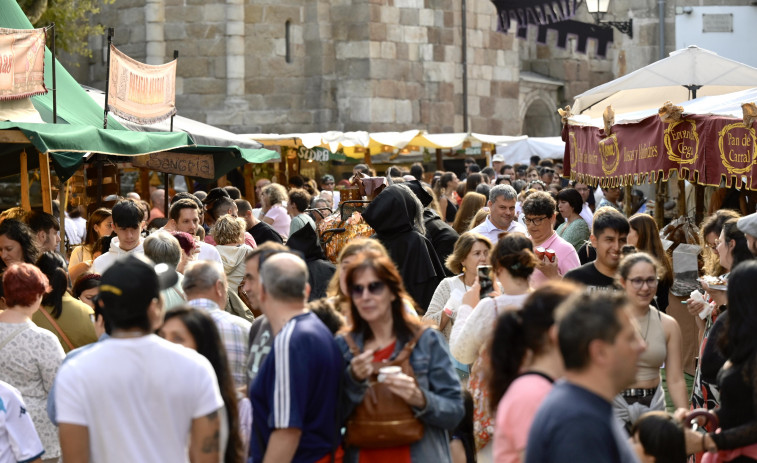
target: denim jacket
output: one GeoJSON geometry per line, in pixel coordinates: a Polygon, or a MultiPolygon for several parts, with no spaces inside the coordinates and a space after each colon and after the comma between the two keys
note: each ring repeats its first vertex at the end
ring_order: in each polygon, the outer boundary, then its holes
{"type": "MultiPolygon", "coordinates": [[[[445,341],[437,330],[427,328],[417,343],[410,357],[410,362],[417,382],[426,399],[426,406],[423,410],[413,408],[416,416],[425,426],[423,439],[410,445],[411,458],[413,462],[432,462],[447,463],[451,462],[448,431],[453,431],[465,414],[461,386],[450,359],[450,355],[445,341]]],[[[368,387],[368,381],[357,382],[350,373],[350,361],[353,357],[343,336],[338,336],[336,340],[346,362],[346,366],[343,377],[343,389],[340,401],[345,418],[349,416],[357,405],[361,403],[368,387]]],[[[345,448],[344,463],[358,462],[359,448],[345,448]]],[[[390,359],[395,359],[405,345],[399,338],[390,359]]],[[[355,342],[362,352],[365,341],[361,335],[353,335],[355,342]]]]}

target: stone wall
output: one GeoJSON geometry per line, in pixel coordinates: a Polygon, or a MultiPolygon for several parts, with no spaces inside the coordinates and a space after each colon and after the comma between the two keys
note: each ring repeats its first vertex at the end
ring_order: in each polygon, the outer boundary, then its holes
{"type": "MultiPolygon", "coordinates": [[[[115,45],[137,60],[159,63],[158,54],[161,49],[167,62],[176,48],[180,52],[177,89],[177,106],[180,114],[238,132],[285,132],[343,130],[392,130],[423,129],[433,132],[463,131],[462,0],[227,0],[119,0],[113,5],[106,5],[96,21],[116,27],[115,45]]],[[[517,42],[513,36],[496,33],[495,9],[489,0],[467,0],[468,130],[487,133],[519,133],[521,123],[518,116],[519,66],[517,42]]],[[[96,50],[93,61],[84,65],[90,72],[77,72],[77,77],[98,88],[104,88],[104,63],[100,52],[104,40],[95,37],[90,42],[96,50]]]]}
{"type": "MultiPolygon", "coordinates": [[[[519,53],[522,71],[531,71],[564,81],[565,85],[560,95],[560,106],[572,103],[575,96],[590,89],[652,63],[661,58],[660,53],[658,0],[612,0],[605,20],[625,21],[633,17],[633,39],[615,30],[614,41],[609,47],[606,57],[596,57],[596,47],[590,39],[587,54],[576,53],[574,39],[569,39],[567,49],[556,48],[556,34],[553,30],[549,32],[546,44],[536,44],[536,27],[529,28],[529,40],[519,40],[519,53]]],[[[730,5],[737,6],[753,4],[752,0],[665,0],[665,35],[664,58],[675,49],[675,8],[686,6],[730,5]]],[[[593,19],[582,4],[575,19],[582,22],[593,23],[593,19]]]]}
{"type": "MultiPolygon", "coordinates": [[[[174,48],[180,52],[176,103],[180,114],[241,133],[352,130],[382,131],[424,129],[433,132],[463,132],[462,0],[118,0],[92,20],[116,28],[115,44],[133,58],[151,63],[171,60],[174,48]]],[[[535,43],[536,28],[530,28],[527,41],[496,31],[496,11],[490,0],[467,0],[468,131],[496,134],[521,134],[526,120],[541,133],[555,127],[554,120],[540,125],[538,118],[560,106],[571,103],[576,95],[659,59],[657,0],[613,0],[607,19],[634,19],[634,39],[615,31],[606,57],[597,57],[591,40],[587,55],[575,52],[574,40],[569,40],[567,49],[557,49],[555,31],[549,32],[546,45],[535,43]]],[[[103,37],[91,37],[94,57],[71,69],[80,81],[104,89],[103,37]]],[[[665,0],[666,54],[674,49],[675,6],[748,5],[752,0],[665,0]]],[[[594,22],[583,5],[576,20],[594,22]]]]}

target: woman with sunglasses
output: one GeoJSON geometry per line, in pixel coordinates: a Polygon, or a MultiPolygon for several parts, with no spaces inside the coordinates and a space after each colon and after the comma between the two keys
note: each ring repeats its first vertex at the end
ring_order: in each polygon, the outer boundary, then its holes
{"type": "Polygon", "coordinates": [[[386,448],[358,448],[346,446],[344,462],[370,461],[415,462],[451,462],[447,431],[455,428],[463,416],[464,410],[460,384],[449,356],[445,341],[438,331],[430,329],[421,332],[420,322],[409,316],[403,307],[403,301],[409,298],[400,275],[390,258],[374,251],[367,251],[360,254],[355,262],[348,267],[346,274],[352,324],[348,331],[336,338],[346,363],[342,400],[347,417],[362,402],[382,362],[394,360],[407,344],[419,336],[409,358],[415,377],[402,373],[393,374],[382,380],[389,390],[410,406],[418,420],[423,424],[424,432],[421,439],[408,445],[386,448]],[[346,337],[351,338],[360,354],[353,355],[346,337]]]}
{"type": "Polygon", "coordinates": [[[651,255],[641,252],[635,252],[622,259],[618,268],[618,283],[625,291],[646,347],[639,359],[636,380],[631,386],[616,397],[613,403],[616,418],[629,430],[642,414],[650,410],[665,410],[665,395],[661,385],[660,369],[664,364],[668,389],[675,408],[688,408],[688,397],[683,373],[680,329],[677,322],[671,317],[650,305],[655,295],[663,267],[651,255]]]}

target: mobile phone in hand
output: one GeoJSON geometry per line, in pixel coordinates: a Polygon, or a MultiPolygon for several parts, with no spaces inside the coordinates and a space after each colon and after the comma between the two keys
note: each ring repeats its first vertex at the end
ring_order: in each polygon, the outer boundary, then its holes
{"type": "Polygon", "coordinates": [[[489,296],[493,289],[493,283],[491,277],[492,265],[481,265],[477,267],[478,278],[480,287],[480,298],[483,298],[489,296]]]}

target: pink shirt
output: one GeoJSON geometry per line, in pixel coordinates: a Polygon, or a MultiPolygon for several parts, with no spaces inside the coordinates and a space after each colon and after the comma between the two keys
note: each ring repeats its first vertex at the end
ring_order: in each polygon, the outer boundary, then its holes
{"type": "Polygon", "coordinates": [[[517,378],[510,386],[498,405],[497,409],[493,442],[493,452],[494,460],[498,463],[520,463],[522,454],[526,447],[530,428],[539,406],[552,388],[553,384],[545,378],[537,374],[527,374],[517,378]]]}
{"type": "Polygon", "coordinates": [[[285,208],[278,204],[271,207],[264,216],[273,220],[272,228],[278,232],[284,239],[288,238],[290,228],[291,218],[285,208]]]}
{"type": "MultiPolygon", "coordinates": [[[[580,261],[574,246],[562,238],[557,233],[553,233],[553,235],[543,243],[538,245],[547,249],[553,249],[558,260],[558,268],[560,276],[564,275],[569,271],[580,266],[580,261]]],[[[530,279],[531,288],[537,289],[549,280],[540,270],[535,269],[530,279]]],[[[533,248],[537,248],[536,243],[533,248]]]]}

